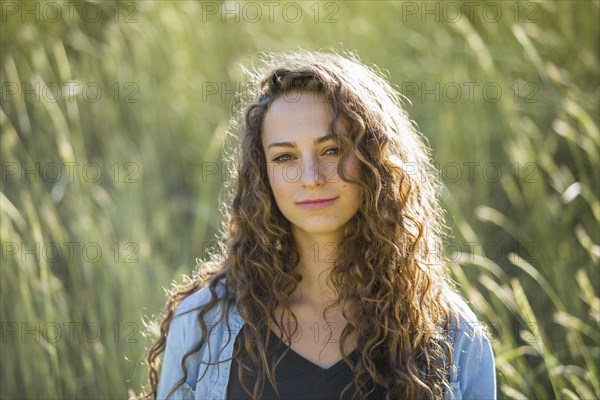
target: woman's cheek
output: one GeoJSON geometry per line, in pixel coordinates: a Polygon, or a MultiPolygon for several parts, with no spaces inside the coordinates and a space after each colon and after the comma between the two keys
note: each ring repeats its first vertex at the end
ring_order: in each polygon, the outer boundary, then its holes
{"type": "Polygon", "coordinates": [[[275,171],[273,175],[271,177],[271,186],[275,196],[278,196],[285,195],[286,183],[284,178],[282,175],[282,171],[275,171]]]}

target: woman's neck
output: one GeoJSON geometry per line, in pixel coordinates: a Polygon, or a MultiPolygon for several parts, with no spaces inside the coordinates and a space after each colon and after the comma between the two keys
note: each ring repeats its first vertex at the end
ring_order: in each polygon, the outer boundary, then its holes
{"type": "Polygon", "coordinates": [[[300,252],[300,260],[297,267],[299,272],[302,276],[302,280],[293,294],[291,299],[292,303],[317,309],[321,309],[323,304],[327,302],[332,301],[338,296],[333,288],[328,286],[326,282],[338,253],[339,245],[342,239],[339,235],[331,234],[320,234],[322,235],[309,234],[303,231],[294,231],[293,233],[296,244],[300,252]]]}

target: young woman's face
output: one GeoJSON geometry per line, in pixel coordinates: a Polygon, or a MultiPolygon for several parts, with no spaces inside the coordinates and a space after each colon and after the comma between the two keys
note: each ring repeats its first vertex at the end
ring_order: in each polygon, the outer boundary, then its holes
{"type": "MultiPolygon", "coordinates": [[[[361,198],[359,185],[344,182],[338,174],[337,170],[340,159],[340,148],[334,137],[327,137],[328,126],[332,118],[331,108],[320,95],[310,92],[295,92],[282,96],[273,102],[267,112],[263,123],[262,142],[266,158],[269,180],[277,205],[284,216],[291,222],[294,234],[300,231],[310,234],[332,234],[341,238],[343,234],[343,228],[356,213],[359,207],[361,198]]],[[[348,158],[345,173],[351,178],[359,180],[359,166],[357,158],[353,155],[348,158]]]]}

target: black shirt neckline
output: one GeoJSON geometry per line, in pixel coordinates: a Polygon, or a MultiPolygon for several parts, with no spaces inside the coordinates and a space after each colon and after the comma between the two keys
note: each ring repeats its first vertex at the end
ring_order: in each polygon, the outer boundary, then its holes
{"type": "MultiPolygon", "coordinates": [[[[288,351],[286,357],[291,357],[295,360],[294,362],[300,369],[303,365],[307,369],[312,369],[317,371],[326,376],[335,376],[344,371],[344,367],[348,367],[344,363],[343,357],[328,368],[324,368],[310,361],[298,353],[289,346],[276,334],[272,332],[272,334],[275,338],[279,347],[278,355],[279,355],[288,348],[288,351]]],[[[356,357],[359,348],[355,348],[348,356],[348,358],[356,357]]]]}
{"type": "MultiPolygon", "coordinates": [[[[271,339],[267,346],[271,353],[269,357],[271,364],[281,358],[280,364],[276,368],[276,384],[280,393],[280,399],[293,400],[338,400],[343,389],[353,381],[352,369],[341,360],[327,369],[322,368],[299,355],[277,335],[273,333],[276,339],[271,339]]],[[[227,400],[250,400],[249,396],[245,393],[238,378],[238,357],[242,359],[246,358],[244,346],[241,346],[241,353],[232,362],[229,373],[229,381],[227,391],[227,400]]],[[[277,400],[278,398],[270,382],[266,382],[259,399],[264,400],[277,400]]],[[[364,400],[379,400],[385,397],[385,391],[382,387],[375,385],[369,384],[376,389],[364,400]]],[[[244,373],[244,384],[252,390],[256,379],[244,373]]],[[[356,363],[359,357],[358,348],[348,355],[351,363],[356,363]]],[[[349,400],[352,395],[352,390],[347,390],[343,398],[345,400],[349,400]]],[[[242,340],[241,333],[236,338],[236,343],[242,340]]]]}

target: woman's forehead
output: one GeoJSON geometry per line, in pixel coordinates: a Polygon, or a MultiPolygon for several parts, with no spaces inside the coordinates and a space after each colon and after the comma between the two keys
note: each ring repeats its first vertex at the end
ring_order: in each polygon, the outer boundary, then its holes
{"type": "Polygon", "coordinates": [[[300,94],[292,96],[281,97],[274,101],[265,116],[263,123],[263,132],[267,135],[279,134],[287,132],[293,132],[301,130],[313,130],[326,131],[333,115],[330,106],[319,98],[310,93],[304,92],[300,94]]]}

